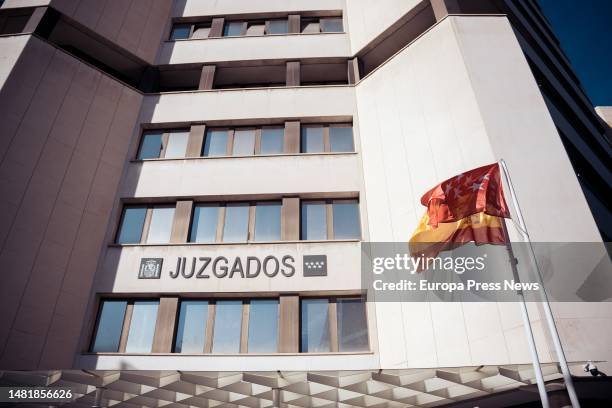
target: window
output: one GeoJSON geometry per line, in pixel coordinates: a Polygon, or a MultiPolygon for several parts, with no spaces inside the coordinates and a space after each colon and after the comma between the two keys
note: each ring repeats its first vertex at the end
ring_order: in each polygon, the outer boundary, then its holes
{"type": "Polygon", "coordinates": [[[208,314],[208,301],[196,300],[185,300],[180,302],[180,307],[178,323],[174,348],[174,352],[179,353],[200,353],[204,352],[208,314]]]}
{"type": "Polygon", "coordinates": [[[316,153],[325,151],[324,140],[324,128],[321,126],[302,126],[301,131],[301,153],[316,153]]]}
{"type": "Polygon", "coordinates": [[[189,242],[203,243],[226,242],[269,241],[281,240],[281,213],[282,203],[278,201],[262,201],[258,202],[200,203],[194,206],[189,235],[189,242]],[[222,229],[217,230],[220,224],[222,229]]]}
{"type": "Polygon", "coordinates": [[[330,352],[329,315],[328,317],[329,305],[327,299],[303,299],[301,302],[301,352],[330,352]]]}
{"type": "Polygon", "coordinates": [[[165,147],[164,158],[184,158],[186,155],[187,143],[188,145],[189,131],[173,131],[168,133],[168,138],[167,143],[165,147]]]}
{"type": "Polygon", "coordinates": [[[227,151],[228,137],[228,130],[208,130],[206,136],[203,148],[203,156],[224,156],[228,155],[227,151]]]}
{"type": "Polygon", "coordinates": [[[326,216],[326,204],[322,201],[303,201],[301,204],[301,240],[320,240],[327,239],[326,216]]]}
{"type": "Polygon", "coordinates": [[[333,218],[333,227],[334,239],[359,239],[360,237],[359,207],[357,201],[347,200],[336,200],[332,202],[333,218]]]}
{"type": "Polygon", "coordinates": [[[254,154],[255,146],[255,137],[256,129],[238,129],[234,131],[233,148],[232,154],[235,156],[246,156],[254,154]]]}
{"type": "Polygon", "coordinates": [[[228,36],[243,36],[246,32],[246,22],[242,21],[231,21],[224,24],[223,36],[227,37],[228,36]]]}
{"type": "Polygon", "coordinates": [[[368,335],[365,304],[361,298],[338,298],[337,304],[338,340],[338,351],[343,352],[347,352],[364,351],[369,349],[368,335]]]}
{"type": "Polygon", "coordinates": [[[152,159],[157,158],[185,158],[189,135],[189,131],[185,130],[171,130],[169,131],[148,131],[143,133],[141,144],[138,155],[138,160],[152,159]]]}
{"type": "Polygon", "coordinates": [[[278,312],[279,304],[278,300],[251,300],[249,305],[248,344],[248,353],[277,352],[278,348],[278,324],[279,314],[278,312]]]}
{"type": "Polygon", "coordinates": [[[163,132],[159,131],[152,132],[147,132],[143,133],[141,144],[138,156],[139,160],[155,158],[159,158],[162,150],[162,140],[163,132]]]}
{"type": "Polygon", "coordinates": [[[266,22],[266,34],[284,34],[288,33],[288,20],[284,19],[285,20],[270,20],[266,22]]]}
{"type": "Polygon", "coordinates": [[[173,28],[171,33],[170,40],[173,40],[188,39],[190,35],[191,29],[191,25],[189,24],[176,24],[173,28]]]}
{"type": "Polygon", "coordinates": [[[334,124],[330,125],[302,125],[301,130],[301,153],[338,152],[354,152],[354,147],[353,138],[352,125],[348,124],[334,124]]]}
{"type": "Polygon", "coordinates": [[[246,242],[248,237],[249,203],[232,203],[226,205],[225,220],[223,232],[223,242],[246,242]]]}
{"type": "Polygon", "coordinates": [[[354,152],[353,136],[352,127],[348,126],[329,126],[330,150],[332,152],[354,152]]]}
{"type": "Polygon", "coordinates": [[[322,33],[323,32],[343,32],[343,27],[342,20],[341,16],[336,18],[321,18],[320,23],[322,33]]]}
{"type": "Polygon", "coordinates": [[[124,207],[121,221],[116,240],[117,244],[135,244],[144,242],[151,243],[168,243],[170,239],[175,207],[173,206],[154,206],[150,207],[140,206],[128,206],[124,207]],[[146,240],[143,240],[143,231],[146,231],[146,240]],[[146,216],[150,211],[150,217],[146,216]]]}
{"type": "Polygon", "coordinates": [[[127,301],[121,300],[104,300],[101,304],[96,333],[92,348],[92,352],[115,352],[119,351],[120,341],[124,323],[127,301]]]}
{"type": "Polygon", "coordinates": [[[301,341],[300,348],[301,352],[327,352],[331,351],[348,352],[357,352],[369,350],[368,330],[364,298],[333,298],[329,299],[301,299],[301,341]],[[330,311],[335,310],[335,323],[331,318],[330,311]],[[331,338],[337,338],[337,344],[331,342],[331,338]],[[333,330],[334,336],[330,335],[333,330]]]}
{"type": "Polygon", "coordinates": [[[357,200],[328,200],[324,201],[301,201],[301,226],[300,239],[305,240],[348,239],[360,239],[361,235],[360,227],[359,206],[357,200]],[[331,221],[332,225],[328,225],[331,221]]]}
{"type": "Polygon", "coordinates": [[[146,215],[147,207],[124,207],[123,213],[119,230],[116,242],[120,244],[133,243],[140,243],[146,215]]]}
{"type": "Polygon", "coordinates": [[[186,298],[178,302],[160,303],[159,299],[105,299],[101,301],[95,329],[91,344],[91,352],[151,353],[158,324],[165,329],[174,329],[174,338],[159,337],[155,347],[156,352],[225,354],[230,353],[279,353],[279,333],[292,330],[298,322],[300,333],[294,344],[284,344],[291,349],[305,353],[330,352],[361,352],[369,350],[369,339],[365,298],[355,296],[303,298],[298,302],[280,302],[278,298],[198,299],[186,298]],[[166,322],[158,319],[159,314],[176,313],[175,327],[165,328],[166,322]],[[300,321],[281,320],[281,316],[292,316],[296,312],[300,321]],[[280,308],[288,308],[282,314],[280,308]]]}
{"type": "Polygon", "coordinates": [[[259,241],[273,241],[281,239],[281,202],[261,202],[256,204],[255,219],[255,227],[254,240],[259,241]]]}
{"type": "Polygon", "coordinates": [[[157,316],[157,312],[159,301],[134,301],[132,313],[125,351],[137,353],[147,353],[151,352],[152,348],[157,316]]]}
{"type": "Polygon", "coordinates": [[[170,239],[174,215],[175,207],[163,207],[153,207],[151,217],[147,239],[146,243],[168,243],[170,239]]]}
{"type": "Polygon", "coordinates": [[[213,353],[240,353],[241,326],[242,316],[242,301],[227,300],[229,301],[217,301],[216,304],[212,350],[213,353]]]}
{"type": "Polygon", "coordinates": [[[261,138],[260,149],[259,154],[279,154],[283,153],[284,145],[284,128],[276,127],[263,127],[261,133],[261,138]]]}
{"type": "Polygon", "coordinates": [[[199,243],[211,243],[216,241],[216,237],[219,212],[219,204],[197,204],[194,208],[189,241],[199,243]]]}

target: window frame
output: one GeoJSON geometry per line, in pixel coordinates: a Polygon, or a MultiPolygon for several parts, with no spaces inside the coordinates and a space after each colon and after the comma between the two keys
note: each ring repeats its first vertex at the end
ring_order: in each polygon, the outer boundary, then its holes
{"type": "Polygon", "coordinates": [[[222,38],[226,38],[241,37],[246,36],[247,28],[248,30],[248,20],[241,19],[231,20],[225,19],[223,23],[222,34],[222,38]],[[225,33],[226,27],[230,24],[238,24],[236,23],[241,23],[242,27],[241,28],[240,34],[234,35],[226,35],[225,33]]]}
{"type": "Polygon", "coordinates": [[[265,19],[265,24],[264,35],[268,36],[273,35],[286,35],[291,34],[289,31],[289,17],[287,16],[284,18],[269,18],[265,19]],[[285,22],[287,30],[286,32],[280,33],[270,33],[270,27],[272,22],[276,22],[279,21],[285,22]]]}
{"type": "Polygon", "coordinates": [[[168,243],[153,243],[150,245],[167,245],[171,242],[172,230],[176,217],[176,202],[172,203],[144,204],[133,203],[124,203],[122,207],[121,212],[114,236],[113,244],[124,246],[135,245],[142,245],[147,244],[148,235],[154,208],[159,207],[167,207],[174,208],[174,214],[171,226],[170,235],[170,239],[168,243]],[[146,210],[143,226],[141,233],[140,241],[131,243],[122,243],[118,242],[125,214],[126,208],[145,208],[146,210]]]}
{"type": "Polygon", "coordinates": [[[168,37],[168,41],[183,41],[191,39],[194,31],[194,24],[192,23],[178,22],[173,22],[168,37]],[[189,27],[189,31],[188,36],[187,38],[172,38],[173,36],[174,30],[179,26],[189,27]]]}
{"type": "MultiPolygon", "coordinates": [[[[283,304],[281,300],[283,293],[274,295],[243,297],[236,297],[226,296],[217,298],[184,296],[179,298],[176,308],[174,324],[169,353],[179,355],[210,355],[214,356],[225,355],[281,355],[288,352],[282,350],[281,340],[282,334],[293,323],[283,319],[283,304]],[[248,352],[250,313],[251,301],[272,300],[277,302],[277,316],[276,351],[256,352],[248,352]],[[207,310],[204,337],[204,343],[202,352],[176,352],[176,343],[182,302],[195,301],[207,301],[207,310]],[[239,351],[236,353],[213,353],[213,344],[217,303],[223,301],[241,301],[239,351]]],[[[372,344],[368,306],[366,296],[361,294],[332,295],[318,294],[310,296],[299,296],[298,307],[299,323],[298,321],[297,351],[288,353],[307,354],[359,354],[372,352],[372,344]],[[340,299],[359,299],[363,305],[365,326],[367,333],[367,348],[363,350],[340,352],[337,304],[340,299]],[[302,313],[302,301],[315,299],[323,299],[327,301],[327,322],[329,333],[330,351],[317,351],[309,352],[303,351],[301,338],[303,326],[302,313]]],[[[159,319],[162,303],[160,297],[152,297],[148,296],[128,298],[124,296],[116,297],[111,295],[99,297],[96,306],[94,325],[87,347],[83,352],[89,354],[135,354],[126,351],[135,303],[145,301],[157,302],[158,306],[155,327],[153,332],[152,351],[144,355],[155,354],[154,350],[158,330],[161,326],[159,319]],[[107,301],[121,301],[126,302],[125,309],[116,351],[93,351],[102,314],[103,304],[107,301]]]]}
{"type": "MultiPolygon", "coordinates": [[[[99,299],[98,304],[98,308],[94,325],[94,329],[88,347],[88,352],[97,354],[100,353],[114,353],[133,354],[125,351],[126,349],[133,312],[135,302],[150,301],[154,301],[158,302],[157,318],[159,318],[159,312],[160,298],[153,298],[149,297],[137,298],[111,297],[104,297],[99,299]],[[98,332],[102,310],[102,306],[105,301],[126,301],[126,306],[117,351],[104,351],[94,352],[93,349],[98,332]]],[[[157,330],[157,321],[153,333],[152,345],[153,344],[157,330]]]]}
{"type": "Polygon", "coordinates": [[[300,123],[300,154],[314,154],[331,153],[335,154],[354,153],[356,152],[354,131],[353,123],[328,123],[306,124],[300,123]],[[351,130],[353,150],[351,151],[341,151],[335,152],[331,150],[331,143],[330,128],[350,128],[351,130]],[[323,151],[317,152],[309,152],[303,151],[303,139],[302,141],[303,134],[302,129],[306,128],[322,128],[323,134],[323,151]]]}
{"type": "Polygon", "coordinates": [[[279,242],[283,241],[282,232],[283,218],[282,211],[283,199],[273,199],[269,200],[242,200],[221,202],[215,201],[198,201],[193,203],[188,234],[187,243],[200,244],[204,245],[209,244],[229,243],[234,244],[254,243],[279,242]],[[281,227],[279,239],[274,241],[255,241],[256,209],[258,204],[277,204],[281,206],[280,217],[280,223],[281,227]],[[198,206],[216,206],[218,209],[217,222],[215,230],[215,240],[211,242],[199,242],[191,241],[191,236],[194,226],[193,224],[195,211],[198,206]],[[247,230],[247,236],[245,241],[225,241],[223,236],[225,227],[226,216],[226,212],[228,204],[247,204],[244,206],[248,207],[247,230]]]}
{"type": "Polygon", "coordinates": [[[359,237],[347,239],[343,238],[338,240],[363,240],[363,233],[361,223],[361,210],[359,198],[336,198],[332,199],[300,199],[300,229],[299,236],[301,241],[309,242],[310,241],[319,241],[323,240],[328,241],[336,240],[334,232],[333,217],[333,203],[349,202],[353,202],[357,204],[358,210],[358,219],[357,221],[359,229],[359,237]],[[323,203],[325,207],[325,215],[326,239],[302,239],[303,226],[302,221],[302,207],[303,203],[323,203]]]}
{"type": "Polygon", "coordinates": [[[299,354],[309,355],[310,354],[333,353],[345,353],[349,354],[358,353],[366,353],[372,351],[372,346],[367,303],[366,299],[364,295],[323,296],[300,296],[299,307],[299,349],[299,354]],[[337,302],[342,299],[359,299],[363,304],[367,335],[367,346],[366,350],[347,352],[339,352],[339,337],[338,314],[337,302]],[[328,315],[327,322],[329,333],[330,350],[326,352],[316,351],[311,352],[303,351],[303,347],[301,339],[303,326],[302,313],[302,302],[305,300],[315,300],[317,299],[323,299],[328,301],[328,315]]]}
{"type": "Polygon", "coordinates": [[[186,355],[193,354],[225,355],[246,354],[256,355],[259,354],[278,354],[280,346],[281,321],[280,304],[280,297],[267,297],[258,297],[244,298],[240,297],[234,298],[230,297],[210,298],[181,298],[177,310],[177,316],[174,329],[175,333],[172,342],[172,354],[182,354],[186,355]],[[254,300],[276,300],[278,305],[276,342],[277,340],[277,352],[252,353],[248,353],[248,342],[250,315],[250,303],[254,300]],[[176,352],[176,332],[178,329],[178,325],[181,302],[191,300],[204,300],[208,302],[207,319],[204,336],[204,346],[202,353],[182,353],[176,352]],[[213,353],[213,346],[217,303],[224,301],[241,301],[241,315],[239,339],[239,351],[236,353],[213,353]]]}
{"type": "Polygon", "coordinates": [[[186,158],[187,154],[187,150],[189,145],[190,133],[190,128],[174,128],[170,129],[142,129],[138,147],[134,161],[145,161],[165,159],[167,158],[165,156],[168,145],[170,136],[172,133],[183,132],[187,132],[187,146],[186,150],[185,157],[168,158],[168,160],[178,160],[186,158]],[[154,133],[158,132],[162,133],[160,151],[158,157],[147,158],[141,159],[140,155],[146,135],[150,133],[154,133]]]}

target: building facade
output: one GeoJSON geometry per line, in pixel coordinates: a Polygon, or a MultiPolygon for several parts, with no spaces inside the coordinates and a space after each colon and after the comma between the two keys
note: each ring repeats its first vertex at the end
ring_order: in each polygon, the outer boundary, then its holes
{"type": "MultiPolygon", "coordinates": [[[[596,115],[535,1],[367,0],[143,0],[135,1],[5,0],[0,9],[1,100],[3,115],[0,143],[1,265],[0,367],[4,383],[68,384],[80,390],[79,404],[209,406],[439,406],[478,398],[500,407],[507,397],[520,404],[534,401],[538,394],[516,390],[535,381],[518,307],[513,303],[468,303],[366,302],[361,281],[361,242],[407,242],[425,209],[418,203],[423,192],[448,177],[502,158],[508,163],[532,240],[544,242],[607,242],[612,235],[608,198],[611,190],[609,128],[596,115]],[[38,370],[34,376],[14,370],[38,370]]],[[[595,360],[605,372],[612,357],[612,309],[608,303],[565,302],[552,305],[566,356],[576,376],[586,360],[595,360]]],[[[546,380],[561,379],[552,342],[537,304],[528,305],[546,380]]],[[[577,287],[589,279],[597,265],[587,264],[567,279],[577,287]]]]}

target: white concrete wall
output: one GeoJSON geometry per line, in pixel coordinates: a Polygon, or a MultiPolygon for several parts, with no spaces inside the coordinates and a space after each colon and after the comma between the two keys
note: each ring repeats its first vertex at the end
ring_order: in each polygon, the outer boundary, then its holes
{"type": "MultiPolygon", "coordinates": [[[[566,241],[599,241],[598,233],[568,159],[525,60],[506,19],[498,17],[451,17],[442,22],[360,83],[356,88],[367,213],[370,239],[374,241],[407,241],[425,210],[419,203],[420,196],[438,182],[469,169],[504,158],[508,163],[532,237],[537,240],[566,241]]],[[[382,368],[521,363],[530,362],[517,304],[462,304],[380,303],[376,305],[382,368]]],[[[574,352],[571,357],[610,359],[610,349],[597,344],[590,348],[579,342],[569,328],[573,323],[593,328],[607,318],[605,327],[611,327],[612,310],[599,305],[575,304],[557,311],[566,347],[574,352]]],[[[537,308],[531,308],[539,350],[544,361],[553,358],[537,308]]],[[[606,328],[605,338],[612,336],[606,328]]]]}
{"type": "Polygon", "coordinates": [[[291,155],[270,157],[212,158],[149,161],[130,164],[128,172],[120,192],[121,197],[182,197],[215,196],[249,194],[286,194],[336,192],[360,192],[362,184],[359,175],[360,164],[357,154],[347,154],[317,155],[291,155]]]}
{"type": "MultiPolygon", "coordinates": [[[[320,290],[360,290],[360,243],[348,242],[327,242],[311,243],[306,242],[230,244],[199,244],[163,246],[157,245],[111,247],[107,249],[99,280],[95,288],[102,293],[167,293],[205,293],[236,292],[240,293],[259,292],[287,292],[320,290]],[[262,272],[256,278],[241,278],[237,273],[233,277],[217,278],[212,274],[212,264],[207,267],[206,272],[211,278],[186,278],[182,276],[172,279],[169,271],[176,272],[177,257],[187,257],[187,274],[191,271],[193,257],[216,257],[223,256],[230,259],[229,270],[236,257],[240,257],[243,267],[246,268],[246,256],[254,256],[262,260],[269,255],[275,256],[279,261],[286,255],[294,257],[295,273],[289,277],[279,274],[271,279],[262,272]],[[302,256],[327,254],[328,275],[323,277],[303,277],[302,256]],[[141,258],[164,258],[161,279],[137,279],[141,258]]],[[[289,273],[289,268],[280,266],[289,273]]]]}
{"type": "Polygon", "coordinates": [[[379,0],[375,1],[367,0],[346,0],[345,30],[349,33],[351,44],[352,55],[356,53],[415,6],[420,3],[420,0],[379,0]]]}
{"type": "Polygon", "coordinates": [[[337,86],[321,86],[282,88],[264,88],[179,92],[145,96],[140,119],[140,123],[161,123],[241,119],[290,118],[299,118],[325,116],[352,116],[355,111],[355,98],[354,87],[339,85],[337,86]]]}
{"type": "Polygon", "coordinates": [[[289,59],[324,58],[329,57],[343,57],[347,58],[351,55],[348,36],[344,33],[320,33],[318,34],[307,34],[214,38],[167,41],[162,43],[157,63],[161,65],[168,64],[202,63],[228,61],[252,61],[278,59],[284,60],[289,59]]]}

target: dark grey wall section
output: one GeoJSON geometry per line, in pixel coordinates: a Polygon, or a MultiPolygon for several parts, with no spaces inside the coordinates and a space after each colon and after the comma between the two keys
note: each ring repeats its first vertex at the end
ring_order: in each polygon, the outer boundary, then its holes
{"type": "Polygon", "coordinates": [[[0,104],[3,108],[0,132],[0,264],[2,268],[2,284],[0,288],[0,367],[7,369],[64,368],[72,366],[94,275],[116,193],[142,100],[141,94],[35,37],[29,36],[22,51],[23,37],[0,38],[0,46],[18,53],[17,61],[0,91],[0,104]]]}

